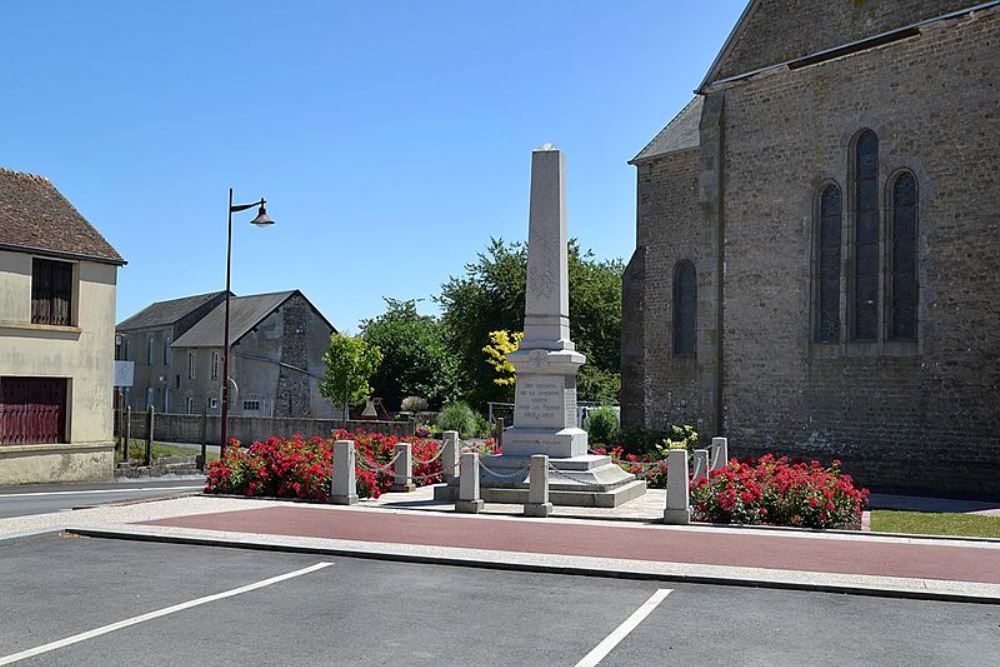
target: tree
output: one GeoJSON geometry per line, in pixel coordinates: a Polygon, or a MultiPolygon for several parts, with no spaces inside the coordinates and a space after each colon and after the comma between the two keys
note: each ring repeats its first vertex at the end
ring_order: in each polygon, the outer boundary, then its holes
{"type": "Polygon", "coordinates": [[[505,398],[509,397],[516,381],[516,370],[514,366],[508,359],[509,355],[519,349],[520,342],[524,339],[524,333],[520,331],[511,332],[506,330],[498,330],[489,333],[490,343],[484,346],[482,350],[488,364],[494,368],[496,375],[493,380],[494,384],[504,389],[505,398]]]}
{"type": "Polygon", "coordinates": [[[382,353],[378,347],[370,344],[359,336],[351,337],[336,332],[331,335],[328,349],[323,358],[326,369],[326,376],[320,387],[321,394],[335,401],[342,401],[346,413],[351,405],[356,405],[366,400],[372,389],[369,383],[382,360],[382,353]]]}
{"type": "MultiPolygon", "coordinates": [[[[523,329],[527,267],[527,251],[522,243],[506,243],[501,239],[491,239],[485,251],[477,255],[477,262],[465,265],[465,276],[451,277],[442,287],[441,295],[436,298],[443,310],[441,321],[448,344],[460,361],[460,382],[467,400],[479,406],[502,395],[504,389],[494,384],[495,370],[484,358],[482,349],[490,340],[490,332],[500,330],[518,331],[523,329]]],[[[587,355],[589,368],[581,373],[580,400],[606,400],[619,372],[621,313],[621,281],[624,265],[620,259],[598,260],[592,251],[581,252],[575,240],[569,243],[569,289],[571,336],[580,351],[587,355]],[[601,395],[591,394],[598,387],[601,395]]]]}
{"type": "Polygon", "coordinates": [[[371,381],[375,395],[380,396],[391,410],[399,409],[402,398],[413,395],[425,398],[435,407],[453,399],[457,394],[457,361],[445,344],[441,325],[437,318],[418,314],[415,300],[398,300],[385,297],[386,307],[385,313],[361,323],[361,337],[371,345],[376,346],[383,352],[383,358],[371,381]]]}

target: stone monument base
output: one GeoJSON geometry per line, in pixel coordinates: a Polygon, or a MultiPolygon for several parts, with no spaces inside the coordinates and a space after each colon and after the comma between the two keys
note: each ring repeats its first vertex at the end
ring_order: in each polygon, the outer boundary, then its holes
{"type": "MultiPolygon", "coordinates": [[[[555,470],[549,470],[549,499],[552,505],[613,508],[642,496],[646,490],[645,482],[624,471],[607,456],[587,454],[570,458],[552,458],[548,461],[555,470]]],[[[528,504],[530,456],[505,455],[482,457],[480,486],[482,499],[487,503],[528,504]]],[[[434,500],[452,501],[458,498],[458,479],[434,487],[434,500]]]]}

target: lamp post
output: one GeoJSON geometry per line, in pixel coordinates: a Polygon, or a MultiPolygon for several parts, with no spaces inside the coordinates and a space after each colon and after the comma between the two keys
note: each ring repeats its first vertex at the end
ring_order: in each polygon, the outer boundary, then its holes
{"type": "Polygon", "coordinates": [[[259,206],[258,214],[250,223],[260,227],[265,227],[275,223],[268,217],[265,206],[266,202],[263,197],[257,202],[246,204],[233,204],[233,188],[229,188],[228,225],[226,272],[225,304],[224,343],[222,355],[221,428],[220,451],[220,460],[224,459],[228,436],[228,406],[229,384],[228,366],[230,331],[231,265],[232,223],[233,213],[247,210],[255,206],[259,206]]]}

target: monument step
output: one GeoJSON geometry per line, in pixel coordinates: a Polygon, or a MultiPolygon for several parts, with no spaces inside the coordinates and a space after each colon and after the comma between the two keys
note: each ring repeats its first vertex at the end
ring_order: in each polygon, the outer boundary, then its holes
{"type": "MultiPolygon", "coordinates": [[[[633,480],[607,491],[587,490],[559,490],[550,486],[549,500],[553,505],[560,506],[615,508],[642,496],[647,489],[644,480],[633,480]]],[[[482,499],[487,503],[523,505],[528,502],[528,487],[518,488],[489,487],[481,488],[482,499]]],[[[434,500],[442,502],[451,502],[457,498],[458,489],[444,484],[434,486],[434,500]]]]}

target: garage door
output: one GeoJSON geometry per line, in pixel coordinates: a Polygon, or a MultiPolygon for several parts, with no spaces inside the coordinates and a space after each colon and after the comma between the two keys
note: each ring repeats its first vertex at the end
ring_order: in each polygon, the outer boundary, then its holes
{"type": "Polygon", "coordinates": [[[65,442],[67,379],[42,378],[0,377],[0,445],[65,442]]]}

